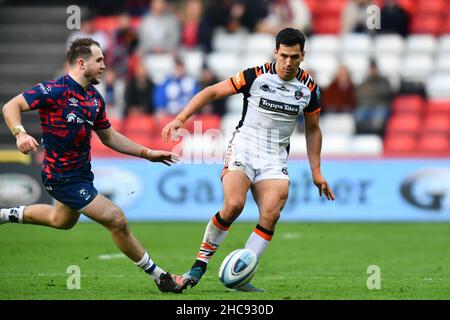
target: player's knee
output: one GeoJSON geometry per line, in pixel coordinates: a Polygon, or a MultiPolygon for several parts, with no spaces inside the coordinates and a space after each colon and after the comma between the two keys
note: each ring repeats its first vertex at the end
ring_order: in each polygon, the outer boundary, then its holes
{"type": "Polygon", "coordinates": [[[111,210],[110,217],[111,217],[108,224],[109,225],[108,227],[114,231],[118,231],[121,232],[126,231],[128,227],[128,223],[126,218],[123,212],[120,208],[116,207],[115,208],[111,210]]]}
{"type": "Polygon", "coordinates": [[[245,200],[238,199],[234,198],[236,199],[232,199],[225,201],[224,207],[222,211],[221,210],[221,215],[222,213],[225,215],[229,215],[233,217],[239,214],[243,211],[245,203],[245,200]]]}
{"type": "Polygon", "coordinates": [[[264,212],[261,217],[261,218],[264,222],[265,225],[270,225],[274,227],[280,217],[280,210],[276,209],[272,209],[274,210],[269,210],[264,212]]]}
{"type": "Polygon", "coordinates": [[[64,221],[60,223],[57,226],[58,229],[64,230],[68,230],[74,227],[77,222],[78,221],[64,221]]]}

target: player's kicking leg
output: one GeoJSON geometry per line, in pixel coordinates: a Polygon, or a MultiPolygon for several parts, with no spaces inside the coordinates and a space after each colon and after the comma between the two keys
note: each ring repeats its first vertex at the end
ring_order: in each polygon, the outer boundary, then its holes
{"type": "Polygon", "coordinates": [[[83,209],[83,214],[101,224],[111,232],[112,238],[118,248],[127,256],[139,267],[152,277],[159,289],[163,292],[170,292],[174,291],[174,285],[170,274],[166,272],[154,263],[147,252],[131,232],[124,214],[122,210],[110,200],[99,194],[95,198],[87,207],[83,209]]]}
{"type": "MultiPolygon", "coordinates": [[[[289,180],[283,179],[269,179],[256,182],[252,187],[252,194],[258,206],[260,216],[259,221],[244,247],[251,250],[256,254],[258,258],[262,255],[272,239],[276,224],[280,216],[281,211],[287,201],[289,189],[289,180]]],[[[255,287],[249,283],[235,290],[239,291],[252,292],[265,291],[264,289],[260,289],[255,287]]]]}
{"type": "Polygon", "coordinates": [[[243,171],[238,170],[236,171],[230,171],[224,175],[222,181],[223,185],[224,199],[223,207],[219,212],[215,214],[207,225],[201,245],[195,261],[190,270],[181,276],[177,275],[171,275],[175,284],[175,289],[171,292],[180,293],[189,286],[192,287],[198,283],[206,271],[208,263],[220,245],[225,239],[231,224],[237,218],[244,208],[247,192],[250,187],[251,183],[248,177],[243,171]]]}

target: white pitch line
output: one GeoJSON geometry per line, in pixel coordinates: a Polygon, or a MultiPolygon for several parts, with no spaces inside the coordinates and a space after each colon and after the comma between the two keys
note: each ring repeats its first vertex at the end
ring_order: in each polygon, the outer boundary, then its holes
{"type": "Polygon", "coordinates": [[[101,260],[107,260],[121,258],[125,258],[126,256],[122,253],[119,253],[115,254],[108,254],[100,255],[97,257],[101,260]]]}

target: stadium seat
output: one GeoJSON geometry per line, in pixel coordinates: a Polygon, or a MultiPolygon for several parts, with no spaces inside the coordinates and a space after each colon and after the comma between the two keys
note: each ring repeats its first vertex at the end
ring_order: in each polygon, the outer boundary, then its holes
{"type": "Polygon", "coordinates": [[[383,154],[383,142],[379,135],[373,134],[361,134],[354,136],[351,142],[351,154],[359,156],[379,156],[383,154]]]}
{"type": "Polygon", "coordinates": [[[425,84],[425,87],[428,98],[437,100],[438,99],[450,99],[450,73],[436,73],[431,75],[427,80],[425,84]]]}
{"type": "Polygon", "coordinates": [[[200,78],[205,59],[203,51],[199,50],[180,50],[179,54],[184,64],[186,69],[186,73],[198,79],[200,78]]]}
{"type": "Polygon", "coordinates": [[[446,52],[448,53],[441,53],[441,54],[437,56],[435,64],[434,69],[436,72],[449,72],[450,74],[450,52],[446,52]]]}
{"type": "Polygon", "coordinates": [[[239,57],[236,53],[228,52],[211,52],[206,58],[207,65],[213,72],[219,80],[223,80],[233,76],[238,72],[241,71],[241,65],[239,57]]]}
{"type": "Polygon", "coordinates": [[[424,133],[419,137],[417,145],[418,151],[426,153],[449,153],[450,149],[450,146],[448,134],[428,133],[424,133]]]}
{"type": "Polygon", "coordinates": [[[439,133],[450,134],[450,116],[446,113],[441,114],[439,113],[429,113],[425,118],[423,126],[423,131],[428,133],[435,132],[439,133]]]}
{"type": "Polygon", "coordinates": [[[305,60],[302,64],[302,66],[305,70],[313,72],[315,78],[321,87],[327,87],[334,77],[338,69],[339,65],[336,55],[324,54],[311,56],[305,56],[305,60]]]}
{"type": "Polygon", "coordinates": [[[348,135],[344,134],[343,135],[339,134],[327,134],[329,135],[324,134],[323,138],[322,149],[322,154],[325,156],[337,156],[348,155],[351,151],[352,146],[351,145],[352,137],[348,135]]]}
{"type": "Polygon", "coordinates": [[[373,44],[371,36],[369,34],[355,33],[350,33],[352,34],[347,34],[342,37],[341,42],[342,51],[349,54],[351,53],[364,54],[368,56],[372,55],[373,49],[373,44]]]}
{"type": "Polygon", "coordinates": [[[308,55],[323,54],[336,54],[340,53],[340,40],[338,36],[334,35],[314,35],[309,38],[306,47],[307,52],[308,50],[308,55]]]}
{"type": "Polygon", "coordinates": [[[428,100],[426,109],[427,111],[427,113],[447,113],[449,116],[450,114],[450,100],[428,100]]]}
{"type": "Polygon", "coordinates": [[[144,63],[146,67],[149,77],[157,84],[162,83],[168,76],[174,72],[175,68],[175,64],[173,56],[170,54],[150,54],[144,57],[144,63]]]}
{"type": "Polygon", "coordinates": [[[106,33],[112,33],[117,30],[117,29],[119,25],[119,20],[117,16],[97,16],[93,21],[93,29],[97,31],[102,31],[106,33]]]}
{"type": "Polygon", "coordinates": [[[123,130],[126,135],[131,134],[141,134],[149,136],[155,135],[158,128],[153,117],[149,115],[143,115],[137,114],[135,115],[130,115],[126,117],[123,121],[123,130]]]}
{"type": "Polygon", "coordinates": [[[421,120],[420,116],[416,115],[404,114],[397,114],[399,115],[394,114],[388,119],[387,126],[386,130],[387,134],[396,133],[416,133],[420,130],[421,126],[421,120]]]}
{"type": "Polygon", "coordinates": [[[341,59],[341,63],[349,69],[352,80],[354,84],[359,85],[368,76],[369,66],[370,60],[369,62],[369,57],[364,54],[344,54],[341,59]]]}
{"type": "Polygon", "coordinates": [[[353,115],[349,113],[338,113],[334,114],[330,113],[329,114],[325,114],[321,117],[320,121],[320,125],[322,130],[324,134],[328,134],[335,135],[333,134],[343,135],[347,135],[349,136],[355,133],[356,127],[355,121],[353,115]]]}
{"type": "Polygon", "coordinates": [[[436,39],[433,35],[409,35],[406,40],[406,44],[407,54],[426,54],[431,55],[435,53],[437,49],[438,45],[438,41],[436,39]]]}
{"type": "Polygon", "coordinates": [[[386,136],[384,143],[384,150],[385,154],[411,153],[416,151],[416,144],[417,144],[415,136],[410,134],[390,134],[386,136]]]}
{"type": "Polygon", "coordinates": [[[202,114],[198,115],[195,115],[192,119],[192,121],[188,121],[185,126],[185,127],[189,132],[194,133],[198,133],[200,130],[201,134],[210,129],[216,129],[220,130],[220,118],[218,115],[208,114],[202,114]]]}
{"type": "Polygon", "coordinates": [[[227,114],[234,114],[241,115],[243,110],[243,95],[233,95],[226,98],[225,103],[227,114]]]}
{"type": "Polygon", "coordinates": [[[386,76],[390,82],[391,86],[395,89],[398,89],[400,85],[400,79],[401,61],[401,56],[397,55],[378,55],[376,59],[378,69],[381,75],[386,76]]]}
{"type": "Polygon", "coordinates": [[[419,0],[416,5],[416,11],[419,12],[423,13],[440,14],[445,11],[445,1],[441,0],[419,0]]]}
{"type": "Polygon", "coordinates": [[[240,66],[240,70],[243,70],[257,66],[262,65],[273,60],[273,52],[270,54],[265,54],[261,52],[262,53],[248,53],[243,56],[239,59],[241,63],[240,66]]]}
{"type": "Polygon", "coordinates": [[[416,82],[424,82],[433,70],[434,66],[433,60],[431,56],[427,54],[410,54],[405,57],[401,64],[401,76],[404,80],[416,82]]]}
{"type": "Polygon", "coordinates": [[[437,14],[436,15],[424,14],[416,14],[413,18],[410,27],[410,32],[417,34],[427,34],[438,35],[443,32],[443,22],[441,19],[441,15],[437,14]]]}
{"type": "Polygon", "coordinates": [[[446,54],[450,54],[450,34],[446,34],[448,35],[443,35],[439,38],[438,53],[440,55],[446,54]]]}
{"type": "Polygon", "coordinates": [[[301,133],[294,131],[295,132],[291,135],[290,142],[289,152],[290,158],[295,157],[306,156],[307,152],[305,135],[301,133]]]}
{"type": "Polygon", "coordinates": [[[275,38],[273,35],[264,33],[256,33],[248,35],[245,45],[247,54],[272,54],[275,46],[275,38]]]}
{"type": "Polygon", "coordinates": [[[341,28],[341,20],[340,16],[333,16],[329,17],[324,15],[321,15],[314,19],[313,24],[313,29],[315,34],[337,34],[340,32],[341,28]]]}
{"type": "Polygon", "coordinates": [[[376,36],[374,40],[374,52],[376,57],[380,57],[386,55],[395,55],[400,56],[405,50],[405,41],[400,35],[396,34],[382,34],[376,36]]]}
{"type": "MultiPolygon", "coordinates": [[[[248,36],[246,32],[240,32],[230,33],[225,31],[224,29],[219,28],[213,33],[212,44],[213,51],[222,52],[229,52],[238,53],[242,51],[246,44],[248,36]]],[[[273,48],[273,42],[272,45],[273,48]]]]}
{"type": "Polygon", "coordinates": [[[424,110],[425,105],[425,101],[423,97],[419,95],[405,95],[401,96],[398,96],[393,99],[392,104],[392,112],[395,114],[401,113],[412,114],[421,114],[424,110]]]}

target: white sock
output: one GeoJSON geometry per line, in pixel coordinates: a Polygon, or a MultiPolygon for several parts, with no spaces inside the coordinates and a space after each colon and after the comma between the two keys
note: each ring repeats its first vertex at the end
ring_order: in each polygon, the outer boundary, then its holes
{"type": "Polygon", "coordinates": [[[153,261],[149,256],[146,250],[141,260],[135,263],[135,265],[136,265],[152,276],[155,281],[159,281],[160,275],[164,273],[165,273],[165,271],[156,265],[153,261]]]}
{"type": "Polygon", "coordinates": [[[272,238],[273,234],[274,233],[270,231],[263,228],[258,225],[257,226],[252,233],[248,239],[247,244],[246,242],[245,248],[248,249],[252,250],[256,254],[258,258],[262,255],[266,248],[269,244],[272,238]]]}
{"type": "Polygon", "coordinates": [[[0,209],[1,213],[3,217],[0,222],[2,222],[23,223],[23,214],[25,207],[26,206],[19,206],[19,207],[0,209]]]}
{"type": "Polygon", "coordinates": [[[209,222],[207,226],[205,231],[203,240],[198,254],[196,258],[198,260],[208,263],[209,261],[217,250],[219,246],[225,239],[228,233],[230,225],[221,219],[218,212],[209,222]]]}

